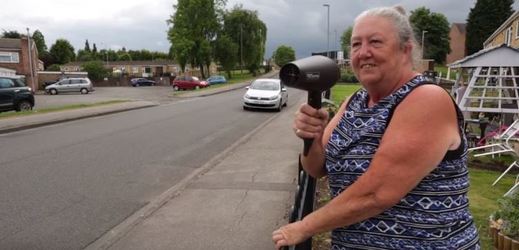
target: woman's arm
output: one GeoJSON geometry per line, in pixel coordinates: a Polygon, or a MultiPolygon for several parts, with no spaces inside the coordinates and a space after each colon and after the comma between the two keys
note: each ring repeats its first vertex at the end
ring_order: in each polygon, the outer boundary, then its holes
{"type": "Polygon", "coordinates": [[[404,99],[397,108],[368,169],[357,181],[332,200],[328,204],[305,217],[302,221],[290,224],[278,230],[276,236],[283,235],[283,240],[289,244],[293,244],[292,240],[299,242],[315,234],[336,228],[353,224],[377,215],[396,204],[438,165],[448,150],[456,149],[461,142],[454,105],[449,95],[436,85],[425,85],[417,88],[404,99]]]}

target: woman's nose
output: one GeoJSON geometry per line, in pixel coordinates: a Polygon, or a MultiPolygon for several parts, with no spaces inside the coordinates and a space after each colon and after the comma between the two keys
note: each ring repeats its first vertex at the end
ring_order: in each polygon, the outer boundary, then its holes
{"type": "Polygon", "coordinates": [[[359,57],[362,58],[370,57],[372,55],[370,47],[366,44],[362,44],[358,50],[357,52],[359,57]]]}

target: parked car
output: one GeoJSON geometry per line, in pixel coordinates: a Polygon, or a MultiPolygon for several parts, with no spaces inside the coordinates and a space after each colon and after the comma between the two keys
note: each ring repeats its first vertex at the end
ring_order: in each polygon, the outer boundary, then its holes
{"type": "Polygon", "coordinates": [[[171,83],[172,86],[174,90],[175,90],[198,89],[208,87],[209,85],[206,81],[202,81],[197,78],[198,77],[190,76],[177,76],[171,83]]]}
{"type": "Polygon", "coordinates": [[[288,101],[288,94],[287,90],[284,86],[279,79],[255,79],[251,85],[247,87],[247,91],[243,97],[243,109],[255,108],[264,109],[274,109],[281,112],[282,107],[286,106],[288,101]]]}
{"type": "Polygon", "coordinates": [[[25,84],[23,78],[3,76],[0,76],[0,111],[9,111],[13,110],[18,111],[27,111],[33,108],[35,103],[32,89],[25,84]]]}
{"type": "Polygon", "coordinates": [[[45,87],[45,92],[50,94],[55,95],[59,93],[72,92],[79,92],[82,94],[87,94],[94,91],[93,85],[89,78],[83,77],[79,78],[66,78],[45,87]]]}
{"type": "Polygon", "coordinates": [[[148,79],[144,78],[134,78],[130,80],[130,84],[134,87],[143,86],[152,86],[156,85],[156,82],[153,80],[148,79]]]}
{"type": "Polygon", "coordinates": [[[211,85],[216,84],[225,83],[227,82],[225,77],[220,75],[214,75],[216,76],[212,76],[207,79],[207,82],[211,85]]]}

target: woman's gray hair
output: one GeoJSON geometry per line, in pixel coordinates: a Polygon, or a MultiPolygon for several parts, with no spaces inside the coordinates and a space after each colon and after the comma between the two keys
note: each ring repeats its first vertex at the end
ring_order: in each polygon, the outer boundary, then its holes
{"type": "Polygon", "coordinates": [[[367,10],[363,12],[355,18],[354,25],[359,20],[364,17],[371,16],[382,17],[390,20],[393,24],[398,33],[398,37],[401,49],[402,47],[403,49],[407,42],[412,44],[411,60],[414,66],[418,65],[421,58],[420,50],[417,42],[415,38],[414,33],[408,18],[405,11],[403,7],[399,6],[395,6],[393,7],[380,7],[367,10]]]}

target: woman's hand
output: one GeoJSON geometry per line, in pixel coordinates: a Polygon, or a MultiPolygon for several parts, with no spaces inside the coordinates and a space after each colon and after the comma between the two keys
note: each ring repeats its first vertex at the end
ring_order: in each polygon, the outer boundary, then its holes
{"type": "Polygon", "coordinates": [[[276,249],[279,249],[284,246],[290,246],[295,245],[304,241],[312,236],[310,233],[306,232],[303,222],[299,221],[284,226],[280,228],[272,233],[272,239],[275,245],[276,249]]]}
{"type": "Polygon", "coordinates": [[[328,122],[329,115],[326,109],[322,108],[318,110],[314,108],[307,104],[302,104],[300,108],[296,113],[295,119],[293,127],[296,135],[301,138],[305,139],[309,138],[320,139],[326,126],[328,122]]]}

